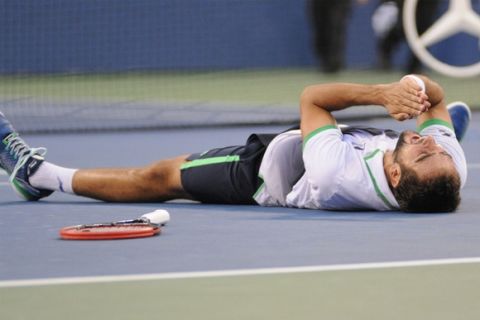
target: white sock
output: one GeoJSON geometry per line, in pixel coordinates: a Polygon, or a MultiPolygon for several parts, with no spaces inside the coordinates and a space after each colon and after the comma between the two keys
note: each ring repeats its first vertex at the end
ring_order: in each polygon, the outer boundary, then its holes
{"type": "Polygon", "coordinates": [[[61,167],[48,162],[43,162],[37,170],[33,175],[29,177],[29,181],[32,186],[36,188],[65,192],[66,193],[74,194],[72,186],[73,176],[77,169],[73,169],[61,167]]]}

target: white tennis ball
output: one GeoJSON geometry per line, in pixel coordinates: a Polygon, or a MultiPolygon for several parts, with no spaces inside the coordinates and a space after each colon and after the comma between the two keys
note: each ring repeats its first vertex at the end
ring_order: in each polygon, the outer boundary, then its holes
{"type": "Polygon", "coordinates": [[[163,209],[159,209],[152,212],[147,213],[142,215],[141,218],[146,219],[151,223],[160,225],[164,225],[168,222],[170,221],[170,215],[168,211],[163,209]]]}
{"type": "Polygon", "coordinates": [[[423,80],[419,77],[415,75],[410,74],[405,76],[400,80],[402,80],[408,78],[413,80],[421,87],[421,91],[424,92],[426,91],[426,86],[423,80]]]}

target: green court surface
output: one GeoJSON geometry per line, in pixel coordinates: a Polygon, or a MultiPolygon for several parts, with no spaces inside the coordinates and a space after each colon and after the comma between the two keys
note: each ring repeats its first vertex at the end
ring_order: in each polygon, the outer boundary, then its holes
{"type": "Polygon", "coordinates": [[[104,283],[47,285],[41,286],[0,288],[0,318],[12,320],[23,319],[111,319],[258,319],[391,319],[437,319],[477,319],[480,315],[480,305],[477,300],[480,295],[480,263],[370,269],[261,275],[222,276],[214,277],[133,281],[104,283]]]}
{"type": "MultiPolygon", "coordinates": [[[[0,110],[16,124],[16,128],[22,133],[57,132],[77,132],[188,127],[201,127],[261,124],[297,124],[299,115],[298,108],[300,94],[307,85],[331,82],[352,82],[368,84],[396,82],[404,75],[398,72],[386,72],[359,70],[351,70],[332,75],[323,74],[312,68],[306,69],[264,69],[217,71],[133,72],[102,74],[14,75],[0,77],[0,110]]],[[[479,78],[455,79],[433,74],[429,75],[444,87],[447,95],[447,102],[464,101],[474,109],[480,107],[479,78]]],[[[380,108],[358,109],[352,108],[342,113],[340,120],[388,116],[385,110],[380,108]]]]}
{"type": "MultiPolygon", "coordinates": [[[[40,99],[76,101],[91,100],[164,102],[169,101],[184,102],[217,102],[227,108],[229,104],[238,105],[289,105],[296,107],[300,93],[305,86],[317,83],[338,82],[379,83],[397,81],[403,76],[400,72],[356,71],[346,71],[331,75],[321,73],[313,69],[256,69],[252,70],[196,72],[164,72],[101,74],[37,75],[0,76],[0,98],[25,97],[40,99]]],[[[479,106],[480,94],[478,87],[479,77],[463,79],[450,78],[438,74],[427,73],[444,87],[449,100],[462,100],[474,106],[479,106]]]]}

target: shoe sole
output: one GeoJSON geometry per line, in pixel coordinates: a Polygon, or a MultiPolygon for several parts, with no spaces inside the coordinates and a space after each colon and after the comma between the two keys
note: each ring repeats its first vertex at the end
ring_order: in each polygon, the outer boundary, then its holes
{"type": "Polygon", "coordinates": [[[36,201],[40,199],[39,197],[33,196],[23,189],[21,185],[15,180],[14,180],[9,183],[17,195],[21,198],[27,201],[36,201]]]}

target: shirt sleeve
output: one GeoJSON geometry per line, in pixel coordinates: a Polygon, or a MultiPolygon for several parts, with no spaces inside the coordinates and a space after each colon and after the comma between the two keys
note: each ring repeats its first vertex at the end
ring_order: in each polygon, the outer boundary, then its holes
{"type": "Polygon", "coordinates": [[[452,126],[447,122],[437,119],[432,119],[425,122],[418,130],[421,135],[429,135],[433,137],[437,143],[443,147],[447,153],[451,155],[453,159],[455,165],[460,177],[462,188],[465,184],[467,179],[467,167],[465,155],[463,150],[460,144],[456,138],[455,133],[452,126]]]}
{"type": "Polygon", "coordinates": [[[312,194],[316,194],[319,199],[326,200],[330,198],[338,189],[342,182],[344,175],[344,170],[347,159],[349,149],[348,144],[343,141],[343,133],[335,126],[329,125],[320,128],[314,131],[304,139],[303,150],[303,158],[305,166],[305,174],[311,189],[312,194]]]}

